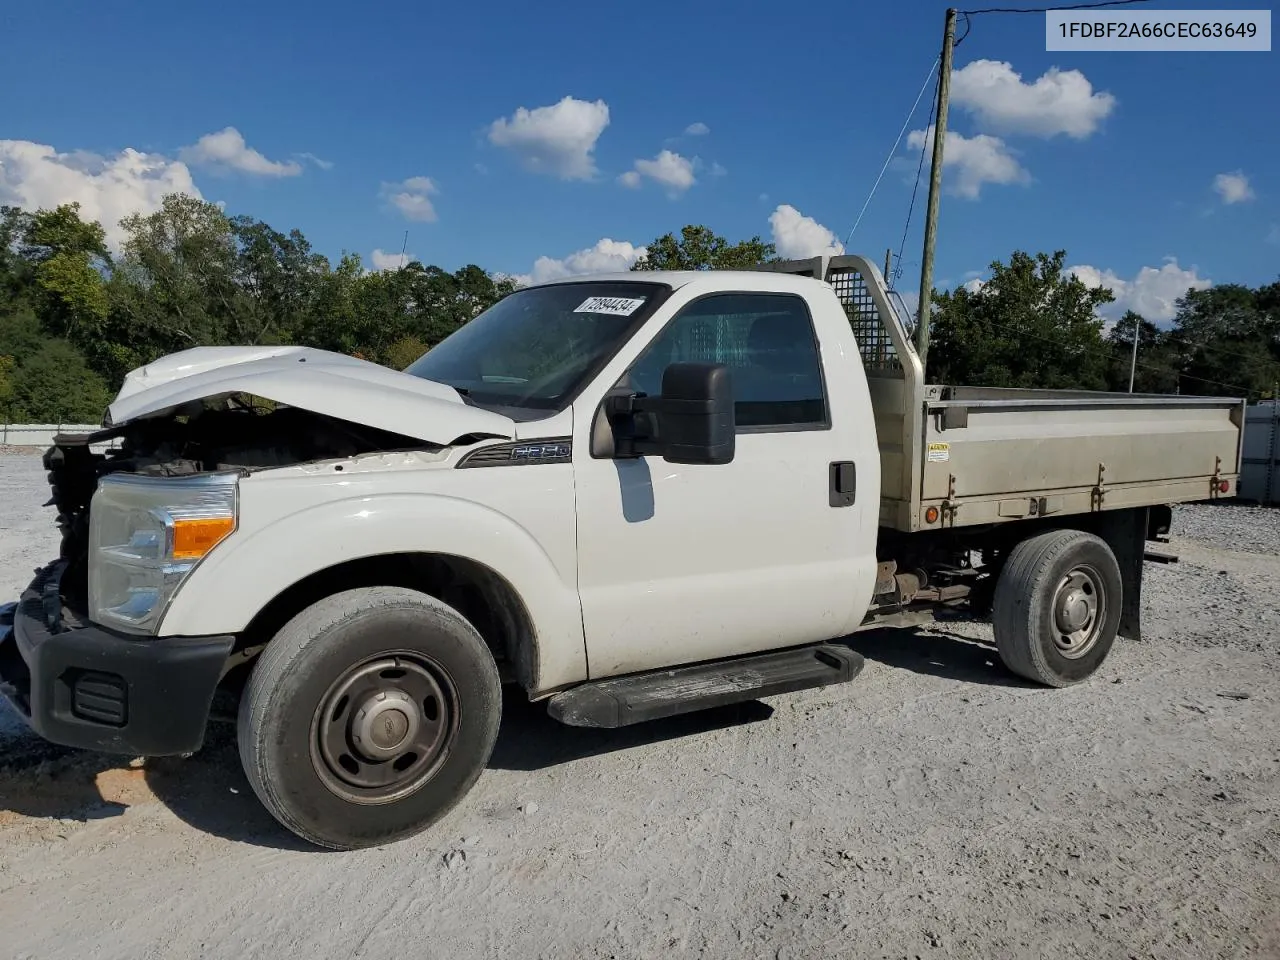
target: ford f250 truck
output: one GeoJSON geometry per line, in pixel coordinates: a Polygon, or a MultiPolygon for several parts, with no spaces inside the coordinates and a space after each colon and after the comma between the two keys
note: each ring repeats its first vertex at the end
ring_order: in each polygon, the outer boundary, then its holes
{"type": "Polygon", "coordinates": [[[1241,449],[1242,401],[926,385],[904,321],[868,260],[844,255],[739,272],[631,273],[570,279],[520,289],[473,319],[402,372],[332,353],[291,346],[193,348],[130,372],[96,434],[58,437],[45,458],[63,536],[60,554],[9,610],[0,648],[3,690],[38,734],[59,744],[131,755],[184,755],[201,747],[216,690],[238,694],[238,748],[252,789],[280,823],[314,844],[345,849],[393,841],[426,828],[466,794],[486,766],[499,728],[503,683],[517,684],[566,725],[609,727],[854,679],[863,661],[842,639],[862,629],[912,625],[947,609],[991,616],[1000,658],[1011,672],[1055,688],[1093,676],[1118,635],[1137,639],[1145,545],[1168,532],[1173,503],[1233,496],[1241,449]]]}

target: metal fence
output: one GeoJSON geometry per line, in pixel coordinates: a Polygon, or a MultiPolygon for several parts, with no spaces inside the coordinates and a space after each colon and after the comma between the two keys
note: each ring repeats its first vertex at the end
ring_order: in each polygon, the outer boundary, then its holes
{"type": "Polygon", "coordinates": [[[1241,475],[1239,485],[1239,498],[1267,505],[1280,505],[1280,402],[1273,400],[1256,404],[1247,408],[1245,426],[1241,475]]]}
{"type": "MultiPolygon", "coordinates": [[[[18,424],[0,423],[0,446],[29,447],[36,450],[42,450],[52,445],[54,436],[58,434],[78,434],[91,433],[102,428],[97,424],[18,424]]],[[[118,445],[118,439],[91,446],[96,451],[105,450],[118,445]]]]}

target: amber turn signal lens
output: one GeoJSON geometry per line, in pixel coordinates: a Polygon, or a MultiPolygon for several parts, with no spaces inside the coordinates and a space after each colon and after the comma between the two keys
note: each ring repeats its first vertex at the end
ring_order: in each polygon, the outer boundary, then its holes
{"type": "Polygon", "coordinates": [[[213,547],[234,530],[235,522],[234,517],[217,517],[213,518],[179,519],[174,520],[173,559],[198,559],[207,554],[213,547]]]}
{"type": "Polygon", "coordinates": [[[939,515],[939,511],[937,507],[931,506],[926,509],[925,516],[926,522],[930,524],[937,522],[939,515]]]}

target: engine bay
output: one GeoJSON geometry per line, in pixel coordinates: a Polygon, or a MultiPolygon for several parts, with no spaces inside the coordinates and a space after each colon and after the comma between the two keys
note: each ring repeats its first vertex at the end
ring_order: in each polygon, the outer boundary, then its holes
{"type": "Polygon", "coordinates": [[[69,563],[62,582],[63,601],[76,610],[86,606],[89,507],[100,477],[122,471],[144,476],[177,477],[235,469],[251,472],[309,462],[397,450],[440,449],[423,441],[298,408],[280,406],[252,397],[239,396],[190,405],[165,417],[139,420],[87,434],[58,436],[43,458],[52,494],[46,506],[54,505],[62,538],[60,556],[69,563]],[[113,445],[103,453],[92,449],[106,443],[113,445]]]}

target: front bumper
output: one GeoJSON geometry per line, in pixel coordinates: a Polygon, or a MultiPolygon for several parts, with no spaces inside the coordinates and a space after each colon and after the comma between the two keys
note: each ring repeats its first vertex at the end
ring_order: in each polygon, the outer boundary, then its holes
{"type": "Polygon", "coordinates": [[[139,756],[161,756],[194,752],[202,745],[212,699],[235,638],[231,636],[187,638],[135,638],[80,621],[59,600],[59,585],[66,561],[58,561],[41,570],[17,603],[0,608],[0,689],[36,733],[54,743],[77,748],[139,756]]]}

